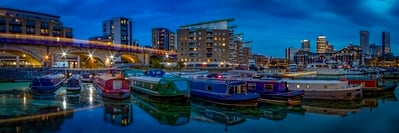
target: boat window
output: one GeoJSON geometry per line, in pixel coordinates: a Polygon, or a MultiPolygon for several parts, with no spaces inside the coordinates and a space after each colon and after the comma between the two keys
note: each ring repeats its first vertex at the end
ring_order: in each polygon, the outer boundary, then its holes
{"type": "Polygon", "coordinates": [[[182,81],[175,81],[174,83],[178,90],[183,91],[184,90],[188,90],[189,89],[188,86],[188,81],[184,80],[180,80],[182,81]]]}
{"type": "Polygon", "coordinates": [[[308,85],[307,83],[306,88],[309,89],[310,87],[309,83],[308,85]]]}
{"type": "Polygon", "coordinates": [[[150,84],[150,89],[153,89],[153,84],[150,84]]]}
{"type": "Polygon", "coordinates": [[[273,85],[269,84],[265,84],[264,86],[264,90],[272,90],[273,89],[273,85]]]}
{"type": "Polygon", "coordinates": [[[121,89],[122,87],[122,80],[113,80],[113,89],[121,89]]]}
{"type": "Polygon", "coordinates": [[[229,89],[229,94],[234,94],[235,92],[235,88],[234,90],[235,87],[234,86],[230,86],[229,89]]]}
{"type": "Polygon", "coordinates": [[[248,90],[255,90],[256,86],[256,83],[249,83],[248,86],[248,90]]]}
{"type": "Polygon", "coordinates": [[[211,91],[212,90],[212,86],[208,85],[207,84],[206,89],[207,91],[211,91]]]}
{"type": "Polygon", "coordinates": [[[247,89],[244,87],[240,85],[239,87],[238,85],[238,89],[241,90],[240,93],[247,93],[247,89]]]}
{"type": "Polygon", "coordinates": [[[300,86],[299,83],[298,85],[297,83],[296,88],[298,88],[299,90],[300,86]]]}
{"type": "Polygon", "coordinates": [[[327,89],[329,87],[326,85],[324,85],[324,88],[327,89]]]}

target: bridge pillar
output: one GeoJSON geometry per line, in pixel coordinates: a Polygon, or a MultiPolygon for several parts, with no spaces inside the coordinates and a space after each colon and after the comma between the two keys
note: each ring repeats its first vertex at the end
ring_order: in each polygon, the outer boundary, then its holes
{"type": "Polygon", "coordinates": [[[20,68],[20,58],[17,54],[16,59],[16,68],[20,68]]]}
{"type": "Polygon", "coordinates": [[[81,59],[79,55],[77,57],[77,66],[75,67],[80,68],[81,68],[81,59]]]}

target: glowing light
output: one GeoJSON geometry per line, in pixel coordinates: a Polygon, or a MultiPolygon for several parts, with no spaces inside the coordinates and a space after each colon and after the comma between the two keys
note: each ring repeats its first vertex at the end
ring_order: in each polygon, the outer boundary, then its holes
{"type": "Polygon", "coordinates": [[[27,55],[23,54],[23,58],[24,57],[27,55]]]}
{"type": "MultiPolygon", "coordinates": [[[[43,41],[43,40],[48,41],[66,42],[71,43],[69,42],[80,43],[87,43],[94,46],[96,45],[99,46],[109,46],[108,42],[92,41],[77,39],[66,38],[58,37],[45,36],[35,35],[28,35],[10,34],[1,34],[0,37],[5,38],[10,38],[10,39],[14,38],[18,38],[34,40],[43,41]]],[[[143,52],[149,52],[159,54],[163,54],[176,55],[176,52],[174,51],[159,50],[159,49],[146,48],[138,46],[127,46],[123,44],[112,44],[112,47],[119,48],[129,49],[134,50],[143,50],[143,52]]]]}
{"type": "Polygon", "coordinates": [[[67,104],[65,99],[64,97],[63,104],[63,108],[66,109],[67,108],[67,104]]]}
{"type": "Polygon", "coordinates": [[[65,51],[64,53],[63,51],[62,56],[64,56],[65,58],[66,54],[65,51]]]}
{"type": "Polygon", "coordinates": [[[89,58],[92,58],[94,56],[91,54],[89,54],[89,58]]]}

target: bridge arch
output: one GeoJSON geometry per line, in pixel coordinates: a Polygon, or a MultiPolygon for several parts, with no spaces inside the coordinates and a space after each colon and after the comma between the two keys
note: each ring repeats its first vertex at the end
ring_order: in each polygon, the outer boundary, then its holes
{"type": "Polygon", "coordinates": [[[43,64],[42,63],[43,61],[41,56],[39,56],[36,54],[27,50],[22,49],[24,48],[12,47],[2,47],[1,46],[0,51],[14,55],[19,56],[20,60],[21,58],[30,63],[30,65],[34,66],[35,67],[42,67],[43,64]]]}

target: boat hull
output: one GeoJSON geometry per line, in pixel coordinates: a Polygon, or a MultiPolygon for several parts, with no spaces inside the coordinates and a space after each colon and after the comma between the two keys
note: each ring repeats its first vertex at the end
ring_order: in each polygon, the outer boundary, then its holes
{"type": "Polygon", "coordinates": [[[362,86],[361,85],[353,86],[348,86],[348,82],[346,81],[339,81],[317,80],[302,80],[294,81],[296,80],[291,81],[287,80],[289,90],[303,90],[304,94],[303,98],[306,99],[311,99],[332,100],[358,100],[362,98],[363,96],[362,90],[362,86]]]}
{"type": "Polygon", "coordinates": [[[293,105],[300,105],[303,98],[304,91],[293,91],[291,92],[284,93],[264,94],[260,94],[260,99],[259,97],[258,101],[261,102],[276,104],[293,105]]]}
{"type": "Polygon", "coordinates": [[[126,89],[116,90],[108,90],[101,86],[97,84],[94,84],[94,86],[100,90],[102,96],[107,98],[118,99],[124,99],[129,98],[131,93],[130,90],[126,91],[126,89]]]}
{"type": "Polygon", "coordinates": [[[259,98],[259,94],[251,93],[253,94],[245,95],[235,95],[217,94],[210,94],[208,93],[195,90],[191,90],[191,93],[192,97],[193,97],[200,100],[217,104],[227,106],[239,106],[254,107],[258,105],[257,100],[259,98]]]}

